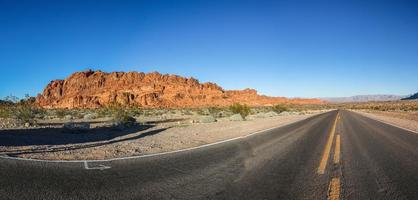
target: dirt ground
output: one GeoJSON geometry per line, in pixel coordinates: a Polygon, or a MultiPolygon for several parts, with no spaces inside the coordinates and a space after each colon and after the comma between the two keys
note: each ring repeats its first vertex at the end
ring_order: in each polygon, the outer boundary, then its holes
{"type": "MultiPolygon", "coordinates": [[[[9,156],[53,160],[81,160],[104,159],[141,155],[170,151],[188,148],[216,142],[249,134],[261,130],[281,126],[295,122],[325,111],[321,111],[314,113],[295,113],[287,115],[262,118],[255,118],[244,121],[231,121],[224,119],[220,119],[216,122],[210,123],[192,123],[188,121],[182,121],[179,119],[167,119],[158,123],[151,123],[124,130],[119,130],[106,127],[96,127],[85,133],[69,133],[61,128],[57,127],[52,123],[49,128],[33,129],[13,129],[0,131],[0,154],[6,154],[9,156]]],[[[93,123],[100,124],[100,120],[97,120],[93,123]]]]}
{"type": "Polygon", "coordinates": [[[360,111],[356,111],[368,117],[383,121],[384,122],[398,126],[411,130],[418,132],[418,112],[414,112],[394,111],[380,111],[366,110],[362,110],[360,111]]]}

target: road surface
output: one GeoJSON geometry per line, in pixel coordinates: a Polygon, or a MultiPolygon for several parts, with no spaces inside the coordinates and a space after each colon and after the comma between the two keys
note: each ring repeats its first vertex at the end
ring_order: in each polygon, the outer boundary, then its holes
{"type": "Polygon", "coordinates": [[[0,199],[125,199],[299,199],[418,199],[418,134],[382,123],[350,111],[340,110],[322,114],[285,126],[260,133],[244,138],[188,151],[149,157],[105,162],[88,162],[60,163],[38,162],[0,158],[0,199]]]}

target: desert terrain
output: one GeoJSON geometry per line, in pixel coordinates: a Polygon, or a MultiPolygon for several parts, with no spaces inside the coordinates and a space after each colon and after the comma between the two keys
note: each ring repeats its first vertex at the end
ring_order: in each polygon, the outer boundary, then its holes
{"type": "Polygon", "coordinates": [[[418,101],[414,100],[376,102],[330,103],[317,99],[291,99],[258,95],[256,91],[251,89],[230,91],[225,90],[213,83],[201,83],[193,78],[185,78],[173,75],[163,75],[155,72],[147,74],[134,72],[126,73],[119,72],[109,73],[91,70],[72,74],[66,80],[53,80],[37,98],[28,97],[18,102],[2,101],[0,107],[0,153],[7,156],[51,160],[93,160],[145,155],[190,148],[248,135],[255,132],[286,125],[335,109],[348,109],[378,120],[414,131],[418,131],[418,101]]]}
{"type": "Polygon", "coordinates": [[[343,196],[353,199],[368,199],[372,197],[395,199],[415,196],[416,158],[416,151],[418,124],[418,100],[377,101],[331,103],[318,99],[307,99],[263,96],[253,89],[237,90],[225,90],[213,83],[201,83],[195,79],[156,73],[106,73],[99,71],[76,72],[64,80],[56,80],[47,85],[42,94],[20,100],[11,96],[0,102],[0,158],[2,162],[2,177],[8,177],[2,187],[7,196],[31,198],[15,190],[21,181],[30,183],[34,180],[45,188],[28,187],[40,196],[60,197],[61,191],[48,189],[57,186],[61,189],[78,188],[65,194],[86,199],[102,198],[107,199],[130,199],[132,195],[141,199],[171,199],[172,193],[181,199],[214,197],[248,199],[274,199],[277,194],[284,194],[283,199],[316,199],[320,197],[343,196]],[[183,186],[191,183],[199,189],[194,190],[183,186]],[[170,193],[155,192],[155,187],[170,193]],[[334,183],[344,176],[343,184],[334,183]],[[255,191],[249,197],[244,191],[255,191]],[[30,171],[29,175],[21,172],[22,169],[30,171]]]}
{"type": "Polygon", "coordinates": [[[243,136],[259,131],[292,123],[330,110],[322,100],[262,96],[252,89],[238,90],[225,90],[213,83],[201,83],[193,78],[185,78],[174,75],[163,75],[158,73],[118,72],[109,73],[88,70],[74,73],[64,80],[55,80],[46,86],[45,90],[35,98],[29,97],[18,102],[3,101],[0,108],[0,152],[6,156],[52,160],[78,160],[107,159],[173,151],[194,147],[243,136]]]}

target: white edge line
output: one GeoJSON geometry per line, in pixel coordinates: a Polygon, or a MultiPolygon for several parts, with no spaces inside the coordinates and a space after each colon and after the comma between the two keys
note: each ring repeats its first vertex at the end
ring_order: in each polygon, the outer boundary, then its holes
{"type": "Polygon", "coordinates": [[[399,126],[392,123],[388,122],[378,119],[368,116],[365,114],[361,112],[357,111],[350,110],[350,111],[361,115],[368,118],[373,120],[378,121],[385,124],[398,128],[411,132],[416,133],[414,134],[418,134],[418,132],[415,131],[410,129],[399,126]]]}
{"type": "Polygon", "coordinates": [[[282,124],[278,126],[273,127],[257,131],[246,135],[233,138],[216,142],[195,147],[187,148],[173,151],[142,155],[117,158],[106,159],[96,160],[49,160],[35,159],[25,158],[5,156],[0,153],[0,158],[16,160],[29,161],[39,162],[56,163],[79,163],[83,162],[87,165],[87,162],[108,162],[120,160],[124,160],[140,158],[152,157],[164,155],[168,154],[172,154],[182,152],[193,150],[215,145],[225,143],[232,141],[246,138],[256,134],[269,131],[278,128],[296,123],[301,122],[299,121],[305,120],[318,115],[334,111],[335,110],[331,110],[331,111],[324,112],[322,113],[318,113],[304,119],[299,120],[292,122],[288,124],[282,124]]]}

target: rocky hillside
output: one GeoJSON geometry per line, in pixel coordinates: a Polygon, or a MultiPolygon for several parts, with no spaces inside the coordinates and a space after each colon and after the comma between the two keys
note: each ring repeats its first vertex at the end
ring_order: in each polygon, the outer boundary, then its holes
{"type": "Polygon", "coordinates": [[[404,100],[413,100],[418,99],[418,93],[416,93],[408,97],[401,99],[404,100]]]}
{"type": "Polygon", "coordinates": [[[115,102],[125,105],[135,105],[143,107],[155,108],[160,107],[168,108],[175,107],[193,107],[216,106],[226,106],[236,102],[253,106],[262,106],[280,103],[311,104],[318,104],[324,101],[317,99],[289,99],[282,97],[270,97],[257,94],[257,91],[252,89],[238,90],[225,90],[213,83],[199,83],[199,81],[193,78],[186,78],[175,75],[165,75],[155,72],[151,73],[133,72],[117,72],[107,73],[100,71],[90,71],[78,72],[74,73],[64,80],[55,80],[49,83],[42,93],[36,99],[36,103],[40,106],[46,108],[94,108],[108,105],[115,102]]]}

